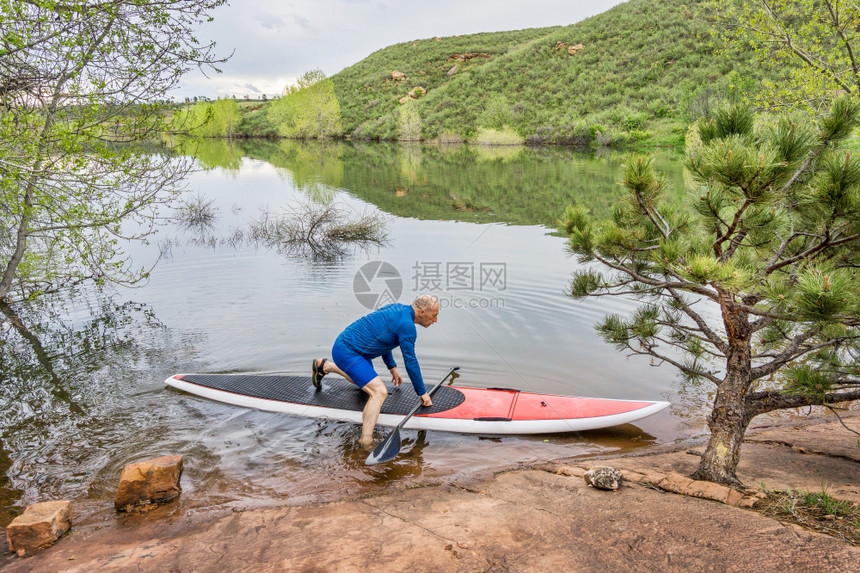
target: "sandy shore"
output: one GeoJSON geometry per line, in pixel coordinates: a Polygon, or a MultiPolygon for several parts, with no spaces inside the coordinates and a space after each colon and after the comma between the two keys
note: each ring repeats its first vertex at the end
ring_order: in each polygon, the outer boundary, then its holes
{"type": "MultiPolygon", "coordinates": [[[[451,480],[370,497],[299,506],[250,509],[234,506],[181,512],[167,507],[140,516],[120,517],[106,527],[75,530],[51,548],[22,559],[6,554],[0,562],[3,572],[67,571],[72,572],[113,571],[191,572],[262,571],[453,571],[851,571],[860,563],[860,549],[843,540],[777,521],[752,510],[665,490],[652,484],[663,477],[676,478],[692,473],[699,459],[684,447],[675,451],[653,451],[644,455],[599,459],[572,459],[526,468],[505,469],[482,480],[451,480]],[[589,467],[614,466],[631,477],[618,492],[599,491],[586,485],[580,474],[589,467]]],[[[799,423],[756,427],[748,431],[738,475],[752,489],[800,489],[827,493],[836,498],[860,502],[860,447],[857,436],[844,429],[834,416],[822,416],[799,423]]],[[[860,413],[852,412],[843,417],[850,427],[860,430],[860,413]]]]}

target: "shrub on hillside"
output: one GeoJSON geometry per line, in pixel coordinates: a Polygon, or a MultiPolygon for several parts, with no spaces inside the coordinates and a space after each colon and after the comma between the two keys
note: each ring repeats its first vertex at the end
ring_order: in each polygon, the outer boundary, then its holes
{"type": "Polygon", "coordinates": [[[472,142],[483,145],[520,145],[525,142],[524,138],[510,128],[505,127],[500,129],[483,128],[479,129],[477,134],[472,142]]]}

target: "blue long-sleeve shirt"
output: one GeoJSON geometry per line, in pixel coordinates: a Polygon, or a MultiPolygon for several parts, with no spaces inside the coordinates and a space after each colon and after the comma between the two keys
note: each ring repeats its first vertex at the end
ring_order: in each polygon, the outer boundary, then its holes
{"type": "Polygon", "coordinates": [[[399,303],[394,303],[385,306],[353,322],[339,336],[337,341],[353,351],[371,360],[381,356],[388,370],[396,366],[391,350],[400,346],[408,376],[418,396],[427,393],[418,361],[415,355],[415,345],[417,334],[415,323],[415,313],[412,306],[399,303]]]}

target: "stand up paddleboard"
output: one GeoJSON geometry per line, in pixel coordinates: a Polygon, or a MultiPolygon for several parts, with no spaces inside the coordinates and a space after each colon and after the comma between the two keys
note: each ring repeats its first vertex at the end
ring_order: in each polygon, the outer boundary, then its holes
{"type": "MultiPolygon", "coordinates": [[[[510,389],[443,386],[434,393],[432,408],[423,408],[406,422],[404,428],[479,434],[539,434],[590,430],[628,423],[649,416],[666,408],[669,402],[621,400],[541,394],[510,389]]],[[[346,380],[334,377],[325,378],[322,392],[316,392],[309,377],[263,374],[177,374],[164,381],[167,385],[192,394],[229,404],[261,410],[359,423],[368,395],[346,380]]],[[[389,393],[377,422],[386,426],[397,426],[419,401],[410,384],[398,388],[388,385],[389,393]]]]}

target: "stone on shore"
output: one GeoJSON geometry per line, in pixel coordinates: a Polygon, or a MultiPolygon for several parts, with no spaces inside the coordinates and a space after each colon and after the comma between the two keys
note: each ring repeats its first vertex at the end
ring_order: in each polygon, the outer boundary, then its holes
{"type": "Polygon", "coordinates": [[[586,483],[598,489],[607,490],[617,490],[620,486],[623,480],[622,474],[617,469],[610,467],[598,467],[585,472],[584,479],[586,483]]]}
{"type": "Polygon", "coordinates": [[[129,511],[135,508],[155,503],[164,503],[174,499],[181,493],[179,481],[182,471],[182,456],[169,455],[127,465],[123,468],[115,500],[115,507],[117,511],[129,511]]]}
{"type": "Polygon", "coordinates": [[[6,528],[7,543],[10,551],[15,552],[22,557],[29,552],[48,547],[71,528],[71,501],[61,500],[37,503],[27,507],[24,513],[14,519],[6,528]]]}

